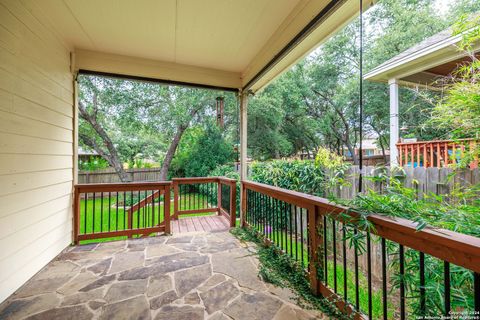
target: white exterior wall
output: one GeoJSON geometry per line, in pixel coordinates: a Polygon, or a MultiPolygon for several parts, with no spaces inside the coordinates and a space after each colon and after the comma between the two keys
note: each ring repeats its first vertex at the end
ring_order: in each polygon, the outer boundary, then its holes
{"type": "Polygon", "coordinates": [[[51,26],[42,24],[38,18],[38,3],[31,1],[0,0],[0,302],[4,300],[57,255],[71,242],[72,220],[73,144],[73,78],[70,72],[70,49],[56,37],[51,26]]]}

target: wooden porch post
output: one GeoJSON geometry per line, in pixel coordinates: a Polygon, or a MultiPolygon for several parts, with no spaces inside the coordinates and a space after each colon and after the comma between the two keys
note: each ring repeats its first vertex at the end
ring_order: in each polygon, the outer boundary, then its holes
{"type": "MultiPolygon", "coordinates": [[[[240,92],[239,98],[240,100],[240,177],[241,181],[247,180],[247,116],[248,96],[248,92],[240,92]]],[[[245,219],[244,215],[245,211],[244,204],[245,193],[243,187],[241,190],[241,202],[240,214],[241,226],[244,227],[245,225],[245,219]]]]}
{"type": "Polygon", "coordinates": [[[390,167],[398,166],[398,153],[396,144],[399,142],[399,98],[398,83],[397,79],[389,79],[390,95],[390,167]]]}

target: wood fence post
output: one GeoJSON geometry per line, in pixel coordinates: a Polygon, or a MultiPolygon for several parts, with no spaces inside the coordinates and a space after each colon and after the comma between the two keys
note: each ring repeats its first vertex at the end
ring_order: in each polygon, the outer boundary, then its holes
{"type": "Polygon", "coordinates": [[[247,197],[246,188],[242,180],[241,185],[241,214],[241,227],[246,227],[246,217],[247,211],[246,207],[247,201],[247,197]]]}
{"type": "MultiPolygon", "coordinates": [[[[165,185],[164,204],[164,214],[165,228],[165,232],[166,234],[170,234],[171,232],[170,227],[170,199],[171,185],[167,185],[166,187],[165,185]]],[[[175,204],[175,199],[174,202],[175,204]]]]}
{"type": "MultiPolygon", "coordinates": [[[[74,186],[74,195],[73,202],[74,200],[73,217],[73,241],[75,245],[78,245],[79,241],[78,240],[79,229],[80,223],[80,193],[78,188],[74,186]]],[[[85,205],[87,205],[86,203],[85,201],[85,205]]]]}
{"type": "Polygon", "coordinates": [[[217,182],[217,214],[220,215],[221,215],[221,210],[222,196],[222,192],[221,181],[218,177],[217,182]]]}
{"type": "MultiPolygon", "coordinates": [[[[174,179],[173,178],[172,185],[173,183],[174,199],[174,211],[172,217],[173,220],[177,220],[178,219],[179,203],[179,187],[178,182],[174,179]]],[[[165,204],[166,206],[166,203],[165,204]]]]}
{"type": "Polygon", "coordinates": [[[231,183],[230,188],[230,227],[235,227],[236,225],[236,181],[235,181],[231,183]]]}
{"type": "Polygon", "coordinates": [[[310,206],[308,209],[309,223],[308,230],[310,243],[309,246],[309,276],[311,289],[314,294],[317,295],[319,294],[319,286],[318,277],[317,266],[323,266],[319,258],[323,256],[319,253],[320,247],[323,243],[322,238],[321,240],[319,234],[317,231],[321,220],[320,217],[319,208],[316,206],[310,206]]]}

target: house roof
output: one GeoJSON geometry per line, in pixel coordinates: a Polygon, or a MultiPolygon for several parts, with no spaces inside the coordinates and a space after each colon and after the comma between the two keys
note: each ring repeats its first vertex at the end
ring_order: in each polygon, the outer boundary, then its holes
{"type": "MultiPolygon", "coordinates": [[[[421,84],[432,85],[438,76],[444,76],[449,74],[460,64],[464,62],[469,58],[465,52],[458,50],[458,45],[462,38],[462,34],[452,35],[452,29],[448,28],[430,37],[381,64],[373,69],[364,76],[364,79],[373,81],[384,82],[394,79],[407,84],[421,84]]],[[[480,49],[480,42],[474,45],[474,51],[480,49]]]]}
{"type": "MultiPolygon", "coordinates": [[[[258,90],[314,49],[336,31],[359,14],[358,0],[161,0],[133,0],[45,0],[41,2],[29,1],[29,6],[42,17],[40,23],[50,27],[72,52],[72,71],[92,72],[224,88],[258,90]]],[[[365,8],[375,0],[363,0],[365,8]]]]}

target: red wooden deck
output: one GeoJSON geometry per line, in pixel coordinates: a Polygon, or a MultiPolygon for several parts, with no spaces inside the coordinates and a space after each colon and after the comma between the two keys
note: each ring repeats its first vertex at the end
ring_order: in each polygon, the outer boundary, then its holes
{"type": "Polygon", "coordinates": [[[171,232],[174,234],[190,232],[213,231],[224,231],[229,229],[229,221],[224,216],[214,215],[207,216],[185,217],[181,217],[177,220],[171,220],[171,232]]]}

